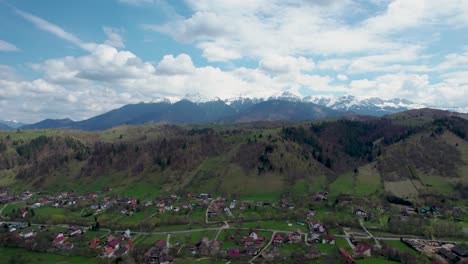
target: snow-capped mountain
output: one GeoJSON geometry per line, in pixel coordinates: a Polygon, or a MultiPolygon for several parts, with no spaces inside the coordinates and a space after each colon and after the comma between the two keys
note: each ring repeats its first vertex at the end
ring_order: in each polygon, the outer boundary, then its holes
{"type": "Polygon", "coordinates": [[[240,96],[235,98],[231,98],[222,100],[218,98],[210,99],[199,94],[187,94],[184,99],[198,104],[213,101],[222,101],[227,105],[231,106],[237,111],[242,110],[254,105],[262,102],[276,100],[300,103],[311,103],[331,108],[331,109],[342,112],[348,112],[357,114],[379,116],[412,109],[424,108],[426,106],[409,101],[409,100],[397,98],[386,100],[374,97],[370,98],[363,98],[350,95],[342,96],[308,96],[302,97],[289,91],[283,91],[283,92],[264,98],[252,98],[240,96]]]}
{"type": "Polygon", "coordinates": [[[20,127],[26,124],[19,122],[15,120],[0,120],[0,123],[5,125],[11,128],[14,128],[15,129],[20,127]]]}
{"type": "Polygon", "coordinates": [[[329,107],[335,110],[346,112],[350,112],[367,115],[376,115],[378,116],[403,111],[413,109],[425,108],[426,106],[409,101],[409,100],[397,98],[386,100],[374,97],[370,98],[361,98],[350,95],[346,96],[336,97],[325,96],[311,97],[304,98],[304,100],[320,105],[329,107]]]}

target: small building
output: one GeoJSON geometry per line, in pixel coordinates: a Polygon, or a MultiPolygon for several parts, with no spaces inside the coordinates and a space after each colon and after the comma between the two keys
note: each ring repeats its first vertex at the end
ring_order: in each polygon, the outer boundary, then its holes
{"type": "Polygon", "coordinates": [[[365,242],[358,243],[354,250],[355,255],[358,257],[370,257],[371,255],[372,246],[369,244],[365,242]]]}
{"type": "Polygon", "coordinates": [[[55,245],[59,245],[63,244],[66,238],[65,237],[63,233],[59,233],[55,238],[53,241],[53,242],[55,245]]]}
{"type": "Polygon", "coordinates": [[[273,237],[273,242],[272,242],[275,246],[279,246],[283,245],[284,238],[279,234],[275,234],[274,239],[273,237]]]}
{"type": "Polygon", "coordinates": [[[360,216],[365,217],[367,216],[367,212],[362,209],[357,209],[357,211],[356,209],[354,213],[356,216],[360,216]]]}
{"type": "Polygon", "coordinates": [[[36,233],[32,228],[28,228],[23,230],[18,234],[21,236],[21,237],[26,239],[32,237],[36,235],[36,233]]]}
{"type": "Polygon", "coordinates": [[[334,236],[328,234],[324,234],[323,236],[322,234],[322,244],[335,244],[336,242],[336,240],[334,236]]]}
{"type": "Polygon", "coordinates": [[[101,247],[100,246],[100,242],[99,238],[95,237],[97,238],[93,238],[88,244],[88,247],[93,249],[101,247]]]}

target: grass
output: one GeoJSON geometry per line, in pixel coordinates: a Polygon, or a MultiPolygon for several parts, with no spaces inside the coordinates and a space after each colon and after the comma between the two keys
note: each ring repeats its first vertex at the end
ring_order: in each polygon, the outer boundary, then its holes
{"type": "Polygon", "coordinates": [[[419,178],[422,183],[426,185],[424,188],[429,192],[432,193],[445,194],[449,194],[453,192],[453,186],[447,178],[445,177],[430,175],[420,175],[419,178]]]}
{"type": "MultiPolygon", "coordinates": [[[[241,223],[241,227],[248,228],[266,229],[277,230],[288,232],[288,231],[291,232],[296,230],[299,229],[305,232],[307,231],[307,226],[303,225],[298,225],[294,222],[295,223],[291,222],[293,226],[288,226],[287,222],[285,221],[266,220],[266,221],[244,222],[241,223]]],[[[233,223],[233,227],[237,227],[237,225],[233,223]]]]}
{"type": "Polygon", "coordinates": [[[338,178],[329,185],[329,191],[330,189],[329,196],[332,198],[336,198],[338,195],[343,194],[353,194],[354,182],[353,173],[349,173],[343,174],[339,176],[338,177],[338,178]]]}
{"type": "Polygon", "coordinates": [[[411,180],[403,180],[401,181],[386,181],[384,184],[385,190],[392,193],[397,196],[403,198],[408,198],[415,197],[418,195],[418,191],[414,186],[411,180]]]}
{"type": "Polygon", "coordinates": [[[0,248],[0,264],[13,263],[21,263],[27,264],[31,263],[40,264],[48,264],[52,263],[63,264],[95,264],[99,262],[99,260],[94,258],[89,258],[78,256],[66,256],[49,253],[41,252],[33,252],[18,248],[0,248]]]}
{"type": "MultiPolygon", "coordinates": [[[[215,236],[216,232],[217,231],[211,230],[207,231],[196,232],[172,234],[171,237],[170,242],[173,243],[186,243],[186,242],[190,243],[194,243],[198,242],[204,237],[206,237],[211,240],[215,236]]],[[[220,239],[219,237],[218,240],[220,239]]]]}
{"type": "Polygon", "coordinates": [[[156,241],[161,240],[165,240],[167,239],[167,235],[143,235],[139,237],[134,241],[137,245],[146,246],[148,246],[154,244],[156,241]]]}
{"type": "Polygon", "coordinates": [[[384,243],[397,249],[401,251],[408,252],[414,255],[419,255],[419,253],[411,248],[407,246],[407,245],[400,241],[398,241],[388,240],[384,242],[384,243]]]}
{"type": "Polygon", "coordinates": [[[388,264],[401,263],[399,262],[391,261],[386,259],[382,257],[377,257],[379,258],[368,258],[356,260],[356,263],[359,264],[388,264]]]}
{"type": "Polygon", "coordinates": [[[360,167],[358,172],[356,176],[355,189],[355,193],[358,195],[363,195],[363,196],[372,194],[377,192],[380,188],[381,184],[381,180],[380,175],[378,171],[375,167],[375,163],[371,163],[364,166],[360,167]]]}
{"type": "Polygon", "coordinates": [[[336,238],[336,245],[337,247],[341,247],[348,251],[348,252],[352,252],[352,250],[347,241],[343,238],[336,238]]]}

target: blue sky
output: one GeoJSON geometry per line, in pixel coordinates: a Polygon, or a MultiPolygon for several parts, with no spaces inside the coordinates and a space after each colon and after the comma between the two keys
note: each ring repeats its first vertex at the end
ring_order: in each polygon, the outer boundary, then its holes
{"type": "Polygon", "coordinates": [[[300,96],[315,95],[328,96],[353,95],[363,97],[404,98],[433,107],[455,107],[468,108],[468,1],[458,0],[281,0],[255,0],[247,1],[225,0],[99,0],[62,1],[58,0],[0,0],[0,118],[32,122],[47,118],[61,118],[84,119],[126,104],[168,97],[175,100],[196,93],[206,98],[267,97],[289,91],[300,96]]]}

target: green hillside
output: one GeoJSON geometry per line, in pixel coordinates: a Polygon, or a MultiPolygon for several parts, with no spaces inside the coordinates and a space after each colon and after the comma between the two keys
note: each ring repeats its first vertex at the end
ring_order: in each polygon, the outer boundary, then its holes
{"type": "Polygon", "coordinates": [[[97,191],[110,186],[115,193],[140,197],[152,197],[161,193],[178,192],[207,192],[248,196],[270,196],[288,192],[301,193],[328,191],[333,198],[341,195],[374,196],[378,197],[391,194],[407,199],[417,199],[430,195],[442,195],[452,199],[466,198],[468,170],[467,120],[457,115],[442,111],[423,109],[418,112],[412,111],[382,118],[349,117],[335,120],[294,123],[271,122],[249,123],[234,125],[161,125],[123,126],[100,132],[89,132],[62,130],[0,131],[0,186],[21,190],[35,189],[47,191],[73,190],[79,192],[97,191]]]}

